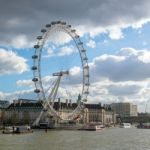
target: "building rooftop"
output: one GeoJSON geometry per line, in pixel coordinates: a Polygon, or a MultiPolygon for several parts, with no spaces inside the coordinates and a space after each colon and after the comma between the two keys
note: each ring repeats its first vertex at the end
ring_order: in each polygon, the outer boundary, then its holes
{"type": "Polygon", "coordinates": [[[10,105],[9,101],[5,100],[0,100],[0,108],[6,108],[10,105]]]}
{"type": "MultiPolygon", "coordinates": [[[[17,101],[15,101],[8,106],[7,110],[16,109],[30,108],[31,110],[31,108],[36,109],[34,108],[42,109],[43,107],[43,102],[41,101],[31,102],[33,101],[24,101],[20,100],[20,101],[15,102],[17,101]]],[[[59,102],[55,102],[54,104],[54,108],[55,110],[62,109],[73,109],[73,110],[77,107],[77,103],[71,103],[59,102]]],[[[112,109],[108,106],[110,105],[107,105],[101,106],[100,102],[99,104],[85,104],[85,108],[92,109],[101,109],[110,110],[112,109]]]]}

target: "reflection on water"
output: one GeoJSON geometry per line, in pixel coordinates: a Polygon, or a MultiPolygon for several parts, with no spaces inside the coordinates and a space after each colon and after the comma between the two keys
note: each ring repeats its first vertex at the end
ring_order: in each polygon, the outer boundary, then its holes
{"type": "Polygon", "coordinates": [[[114,128],[116,129],[106,129],[102,131],[65,131],[63,130],[59,131],[55,131],[49,130],[47,133],[42,130],[37,130],[30,134],[12,135],[8,135],[0,134],[0,150],[150,150],[150,130],[148,129],[138,129],[134,128],[128,129],[114,128]]]}

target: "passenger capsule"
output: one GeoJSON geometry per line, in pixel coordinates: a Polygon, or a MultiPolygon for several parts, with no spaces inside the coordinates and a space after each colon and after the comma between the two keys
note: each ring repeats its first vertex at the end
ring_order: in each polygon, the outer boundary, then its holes
{"type": "Polygon", "coordinates": [[[46,112],[47,112],[48,109],[47,108],[43,108],[43,111],[46,112]]]}
{"type": "Polygon", "coordinates": [[[84,94],[89,94],[89,92],[87,91],[85,91],[84,94]]]}
{"type": "Polygon", "coordinates": [[[61,22],[62,21],[57,21],[57,24],[60,24],[61,22]]]}
{"type": "Polygon", "coordinates": [[[73,30],[70,31],[74,33],[75,31],[77,31],[73,29],[73,30]]]}
{"type": "Polygon", "coordinates": [[[32,58],[33,59],[37,59],[39,57],[37,55],[33,55],[32,58]]]}
{"type": "Polygon", "coordinates": [[[38,80],[38,78],[33,78],[32,80],[33,82],[37,82],[38,80]]]}
{"type": "Polygon", "coordinates": [[[46,29],[41,29],[41,32],[44,33],[46,32],[46,29]]]}
{"type": "Polygon", "coordinates": [[[82,50],[80,51],[82,52],[86,52],[86,50],[84,49],[82,50]]]}
{"type": "Polygon", "coordinates": [[[42,39],[42,36],[38,36],[37,39],[40,40],[42,39]]]}
{"type": "Polygon", "coordinates": [[[35,47],[36,49],[40,47],[39,45],[34,45],[34,49],[35,47]]]}
{"type": "Polygon", "coordinates": [[[71,28],[71,25],[66,26],[69,28],[71,28]]]}
{"type": "Polygon", "coordinates": [[[88,60],[88,58],[86,57],[84,58],[82,59],[84,60],[88,60]]]}
{"type": "Polygon", "coordinates": [[[90,84],[89,83],[85,83],[85,86],[89,86],[90,84]]]}
{"type": "Polygon", "coordinates": [[[46,24],[45,27],[47,28],[51,27],[51,24],[46,24]]]}
{"type": "Polygon", "coordinates": [[[32,66],[31,70],[32,69],[33,70],[37,70],[37,66],[32,66]]]}
{"type": "Polygon", "coordinates": [[[39,89],[35,89],[34,92],[36,93],[40,93],[40,90],[39,89]]]}
{"type": "Polygon", "coordinates": [[[88,69],[90,67],[88,66],[84,66],[85,69],[88,69]]]}
{"type": "Polygon", "coordinates": [[[83,42],[80,42],[77,44],[82,45],[83,45],[83,42]]]}
{"type": "Polygon", "coordinates": [[[55,25],[57,23],[54,21],[50,23],[52,24],[50,25],[55,25]]]}
{"type": "Polygon", "coordinates": [[[66,22],[61,22],[62,25],[66,25],[66,22]]]}
{"type": "Polygon", "coordinates": [[[85,75],[85,77],[89,77],[89,75],[85,75]]]}
{"type": "Polygon", "coordinates": [[[81,36],[78,35],[76,35],[75,38],[77,39],[81,36]]]}
{"type": "Polygon", "coordinates": [[[86,102],[87,102],[87,99],[84,99],[81,101],[86,102]]]}

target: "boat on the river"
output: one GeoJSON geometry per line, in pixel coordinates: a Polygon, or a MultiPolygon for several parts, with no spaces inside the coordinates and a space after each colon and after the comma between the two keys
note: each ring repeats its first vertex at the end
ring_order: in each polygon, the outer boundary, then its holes
{"type": "Polygon", "coordinates": [[[131,128],[131,124],[129,123],[121,123],[120,128],[131,128]]]}
{"type": "Polygon", "coordinates": [[[33,133],[33,131],[30,126],[7,126],[7,128],[6,126],[2,132],[4,134],[18,134],[29,133],[33,133]]]}
{"type": "Polygon", "coordinates": [[[106,127],[104,125],[100,124],[88,124],[79,129],[80,130],[94,131],[97,131],[102,130],[106,127]]]}
{"type": "Polygon", "coordinates": [[[3,131],[2,132],[2,133],[7,134],[12,134],[13,133],[13,129],[12,126],[9,126],[5,127],[3,131]]]}
{"type": "Polygon", "coordinates": [[[139,123],[141,124],[137,125],[137,128],[142,129],[150,129],[150,123],[139,123]]]}

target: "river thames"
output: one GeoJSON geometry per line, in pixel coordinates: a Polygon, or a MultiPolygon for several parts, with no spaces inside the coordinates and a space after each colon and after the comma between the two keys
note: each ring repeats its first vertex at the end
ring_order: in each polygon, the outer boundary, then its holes
{"type": "Polygon", "coordinates": [[[44,130],[34,130],[34,133],[27,134],[15,135],[10,134],[8,135],[0,133],[0,150],[150,150],[150,130],[148,129],[140,129],[132,128],[128,129],[118,128],[113,128],[109,129],[106,129],[102,131],[80,131],[58,130],[48,130],[47,134],[44,130]]]}

